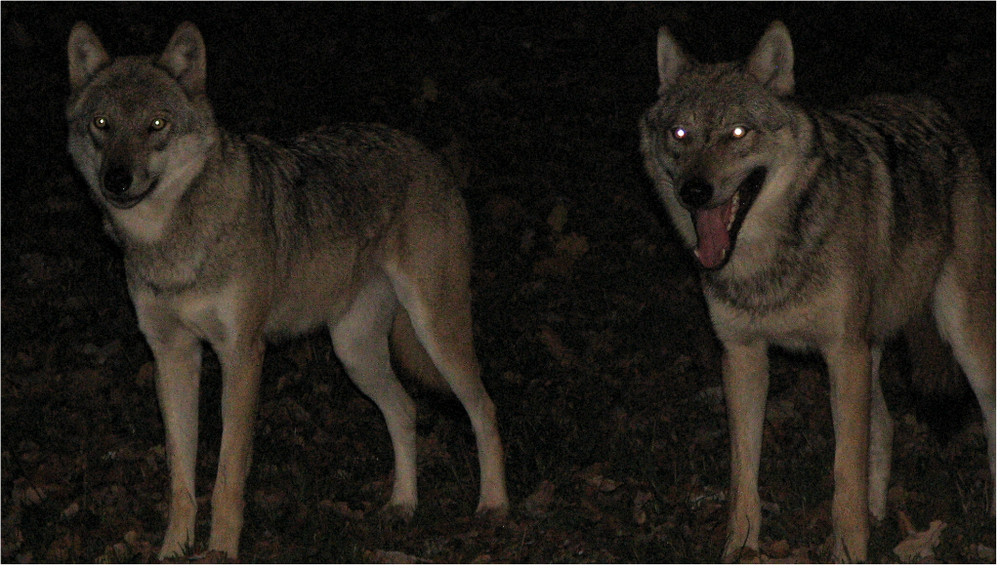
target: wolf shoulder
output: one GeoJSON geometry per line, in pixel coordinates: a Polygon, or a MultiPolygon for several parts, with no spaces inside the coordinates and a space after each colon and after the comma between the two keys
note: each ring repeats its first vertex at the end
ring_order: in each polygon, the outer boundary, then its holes
{"type": "Polygon", "coordinates": [[[961,122],[950,113],[940,101],[930,96],[918,93],[906,94],[878,93],[866,97],[835,114],[864,133],[879,139],[884,145],[907,148],[922,152],[924,156],[929,158],[928,152],[941,152],[943,156],[957,151],[966,152],[970,146],[961,122]]]}
{"type": "Polygon", "coordinates": [[[415,138],[399,130],[378,123],[343,123],[314,130],[287,141],[275,142],[257,135],[238,137],[245,148],[251,163],[265,169],[275,169],[292,191],[318,191],[322,188],[336,192],[355,186],[368,188],[375,192],[379,188],[402,190],[415,180],[431,178],[439,185],[449,186],[456,185],[449,170],[435,154],[415,138]]]}
{"type": "Polygon", "coordinates": [[[324,226],[320,232],[371,232],[375,226],[386,223],[409,202],[418,201],[436,205],[433,209],[449,210],[462,207],[458,183],[445,163],[432,151],[410,135],[388,126],[372,123],[346,123],[321,128],[286,141],[277,142],[256,135],[234,136],[231,144],[242,148],[248,163],[249,181],[262,201],[274,208],[274,215],[287,218],[277,225],[292,223],[304,229],[316,224],[324,226]]]}

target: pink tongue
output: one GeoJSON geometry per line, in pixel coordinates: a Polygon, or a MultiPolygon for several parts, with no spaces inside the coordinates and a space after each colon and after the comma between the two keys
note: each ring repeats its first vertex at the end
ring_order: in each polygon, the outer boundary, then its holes
{"type": "Polygon", "coordinates": [[[694,215],[698,242],[696,250],[698,258],[704,267],[708,269],[716,268],[722,264],[725,258],[726,251],[730,246],[730,238],[727,226],[731,214],[732,202],[728,201],[723,205],[710,210],[698,210],[694,215]]]}

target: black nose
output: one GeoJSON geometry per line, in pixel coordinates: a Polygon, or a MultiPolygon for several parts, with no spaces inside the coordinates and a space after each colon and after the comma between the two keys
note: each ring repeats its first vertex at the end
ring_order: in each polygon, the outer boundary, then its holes
{"type": "Polygon", "coordinates": [[[693,178],[682,185],[679,191],[680,198],[684,205],[690,208],[697,208],[703,206],[709,202],[712,196],[713,190],[712,186],[707,182],[700,178],[693,178]]]}
{"type": "Polygon", "coordinates": [[[132,176],[130,171],[121,167],[113,167],[105,173],[103,180],[104,190],[115,195],[123,195],[128,191],[132,184],[132,176]]]}

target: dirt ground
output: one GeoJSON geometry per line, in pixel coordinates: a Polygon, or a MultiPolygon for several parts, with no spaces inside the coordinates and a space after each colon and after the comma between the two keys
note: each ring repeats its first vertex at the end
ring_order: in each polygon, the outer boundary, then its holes
{"type": "MultiPolygon", "coordinates": [[[[347,380],[322,333],[268,349],[240,560],[247,562],[714,562],[724,541],[728,479],[728,438],[716,345],[689,255],[681,248],[653,196],[638,154],[637,120],[656,95],[655,33],[665,23],[701,59],[742,58],[775,16],[786,21],[796,45],[796,89],[805,98],[831,105],[876,91],[923,91],[942,99],[968,131],[992,180],[995,169],[995,4],[575,4],[187,4],[2,4],[2,470],[2,561],[7,562],[147,561],[153,559],[165,528],[167,473],[150,354],[136,325],[118,253],[101,231],[97,212],[65,152],[66,38],[75,20],[88,20],[111,53],[158,52],[181,20],[197,22],[208,45],[209,90],[220,122],[230,130],[279,138],[338,121],[378,121],[408,131],[449,155],[470,175],[466,196],[477,242],[473,281],[477,344],[488,389],[499,407],[513,509],[509,522],[491,526],[473,518],[477,491],[475,446],[465,414],[455,400],[413,387],[418,399],[421,503],[413,523],[390,527],[373,518],[391,488],[392,454],[382,416],[347,380]]],[[[909,391],[904,345],[888,355],[887,396],[896,426],[889,517],[872,531],[871,560],[898,563],[894,546],[946,523],[924,561],[994,562],[996,538],[992,483],[982,427],[967,390],[926,402],[909,391]]],[[[775,352],[761,476],[764,555],[791,562],[827,559],[833,442],[825,370],[819,359],[775,352]]],[[[205,371],[198,475],[200,511],[193,561],[218,559],[204,554],[220,431],[218,364],[209,359],[205,371]]]]}

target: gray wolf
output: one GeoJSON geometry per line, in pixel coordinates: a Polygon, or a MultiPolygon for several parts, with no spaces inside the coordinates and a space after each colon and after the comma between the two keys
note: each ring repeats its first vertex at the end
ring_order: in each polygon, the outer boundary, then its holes
{"type": "Polygon", "coordinates": [[[724,348],[723,377],[731,439],[730,514],[723,559],[738,559],[743,549],[758,550],[761,518],[758,477],[768,373],[767,346],[819,350],[829,370],[835,439],[832,558],[841,561],[866,560],[870,511],[877,520],[884,516],[891,455],[892,424],[877,376],[883,343],[920,313],[933,313],[940,334],[950,346],[978,398],[986,424],[990,463],[995,473],[995,201],[967,139],[934,101],[916,96],[876,95],[840,112],[809,108],[794,100],[793,47],[786,27],[777,20],[768,28],[746,61],[700,65],[685,52],[666,28],[659,30],[657,56],[659,80],[658,99],[640,120],[641,148],[646,166],[674,226],[696,258],[712,324],[724,348]]]}
{"type": "Polygon", "coordinates": [[[195,469],[201,342],[208,342],[221,361],[223,429],[218,471],[213,493],[209,548],[237,557],[265,339],[299,334],[326,326],[337,355],[353,382],[378,406],[386,420],[395,455],[395,481],[385,512],[408,519],[417,505],[415,407],[390,366],[390,335],[423,350],[469,413],[477,444],[481,479],[478,513],[502,517],[508,509],[502,448],[493,403],[482,385],[473,343],[469,283],[470,250],[467,212],[456,182],[441,161],[413,139],[384,126],[352,124],[300,137],[285,147],[257,136],[235,136],[218,127],[205,91],[206,63],[203,38],[193,23],[179,25],[161,56],[111,58],[90,28],[82,22],[73,27],[68,43],[71,94],[67,106],[69,153],[102,210],[106,229],[123,250],[127,282],[141,329],[155,357],[157,390],[166,432],[170,482],[168,525],[159,557],[181,554],[193,542],[196,516],[195,469]]]}

